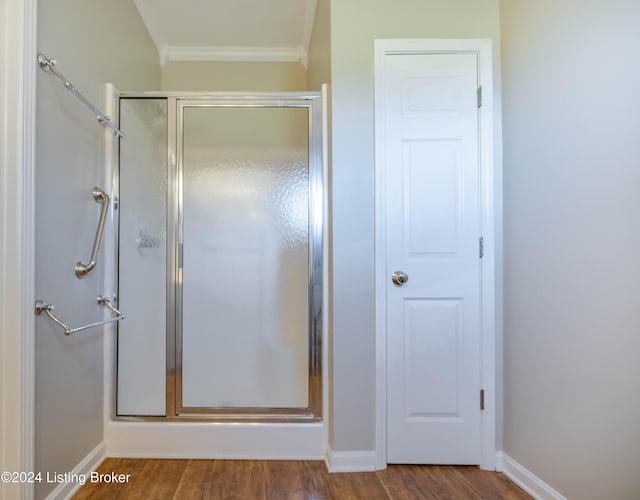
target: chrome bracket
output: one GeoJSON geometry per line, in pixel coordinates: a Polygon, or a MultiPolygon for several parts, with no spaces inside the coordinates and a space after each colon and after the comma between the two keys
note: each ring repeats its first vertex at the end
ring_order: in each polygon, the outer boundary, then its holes
{"type": "Polygon", "coordinates": [[[37,61],[40,67],[43,71],[48,72],[56,63],[55,59],[50,59],[43,55],[44,54],[39,53],[37,57],[37,61]]]}

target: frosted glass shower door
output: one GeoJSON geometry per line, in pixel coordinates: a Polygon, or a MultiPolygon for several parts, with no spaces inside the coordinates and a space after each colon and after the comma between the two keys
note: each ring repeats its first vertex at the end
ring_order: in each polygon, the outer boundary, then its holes
{"type": "Polygon", "coordinates": [[[180,184],[181,284],[178,296],[177,414],[212,413],[233,409],[276,410],[309,408],[310,350],[310,231],[309,106],[213,103],[187,100],[178,102],[178,159],[180,184]]]}
{"type": "Polygon", "coordinates": [[[117,415],[164,416],[166,412],[166,360],[167,230],[167,196],[168,174],[167,149],[167,100],[163,98],[150,99],[122,98],[120,102],[120,126],[128,137],[120,143],[119,193],[119,306],[126,311],[126,321],[118,323],[117,415]]]}

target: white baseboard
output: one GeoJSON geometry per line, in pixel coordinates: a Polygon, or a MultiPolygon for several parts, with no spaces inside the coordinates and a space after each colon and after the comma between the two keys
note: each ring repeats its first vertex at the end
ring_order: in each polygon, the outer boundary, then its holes
{"type": "Polygon", "coordinates": [[[329,472],[352,472],[375,471],[377,462],[375,451],[335,451],[328,445],[325,457],[325,462],[329,472]]]}
{"type": "Polygon", "coordinates": [[[499,451],[497,452],[496,453],[496,469],[495,467],[496,472],[503,473],[504,469],[504,452],[500,451],[499,451]]]}
{"type": "Polygon", "coordinates": [[[60,482],[56,488],[47,496],[45,500],[65,500],[70,499],[85,482],[88,482],[88,478],[91,472],[95,471],[102,463],[106,457],[106,447],[104,441],[93,450],[69,473],[71,480],[67,482],[60,482]]]}
{"type": "Polygon", "coordinates": [[[497,457],[497,470],[502,472],[515,483],[532,496],[537,499],[544,500],[567,500],[566,498],[530,471],[503,452],[498,452],[497,457]]]}

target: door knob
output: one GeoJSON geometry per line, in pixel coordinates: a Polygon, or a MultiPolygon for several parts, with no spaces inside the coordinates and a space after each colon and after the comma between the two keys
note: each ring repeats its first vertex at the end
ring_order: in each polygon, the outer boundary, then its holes
{"type": "Polygon", "coordinates": [[[398,286],[402,286],[404,284],[408,281],[408,275],[405,273],[401,271],[396,271],[391,275],[391,279],[394,285],[398,286]]]}

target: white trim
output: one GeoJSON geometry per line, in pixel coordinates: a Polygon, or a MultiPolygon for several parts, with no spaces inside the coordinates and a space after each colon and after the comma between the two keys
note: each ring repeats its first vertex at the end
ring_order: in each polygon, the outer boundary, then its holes
{"type": "Polygon", "coordinates": [[[483,103],[480,114],[481,177],[482,208],[481,221],[484,243],[484,256],[481,261],[482,283],[481,305],[482,323],[481,371],[482,385],[485,391],[485,409],[482,416],[482,455],[480,468],[494,471],[496,464],[496,259],[496,247],[495,238],[497,221],[501,220],[496,212],[496,201],[502,196],[501,185],[495,185],[501,166],[494,161],[494,111],[492,63],[492,42],[488,39],[417,39],[395,40],[374,40],[375,62],[374,66],[375,96],[375,251],[376,357],[376,452],[378,469],[386,468],[386,312],[386,236],[384,220],[385,208],[384,119],[384,94],[378,90],[383,88],[385,56],[390,53],[475,52],[479,58],[479,81],[483,88],[483,103]]]}
{"type": "Polygon", "coordinates": [[[565,497],[530,471],[505,453],[500,451],[503,467],[503,473],[511,480],[536,499],[548,500],[567,500],[565,497]]]}
{"type": "Polygon", "coordinates": [[[376,453],[373,451],[335,451],[328,445],[325,457],[324,457],[326,466],[329,472],[333,473],[340,472],[364,472],[376,470],[376,453]]]}
{"type": "Polygon", "coordinates": [[[178,46],[169,46],[162,43],[161,29],[153,23],[154,16],[144,16],[139,6],[139,0],[134,0],[135,6],[157,51],[161,68],[169,61],[238,61],[261,62],[301,62],[307,69],[308,59],[308,53],[312,36],[317,6],[317,0],[307,0],[302,27],[302,35],[299,46],[279,48],[202,46],[198,47],[178,46]]]}
{"type": "Polygon", "coordinates": [[[330,187],[329,178],[330,161],[329,142],[329,99],[330,85],[324,82],[321,86],[322,106],[322,162],[323,204],[322,265],[323,300],[322,309],[322,373],[323,423],[325,427],[325,434],[323,443],[326,449],[329,445],[329,385],[330,381],[329,370],[329,312],[330,298],[329,293],[330,273],[329,269],[330,255],[329,235],[331,234],[331,223],[329,205],[329,191],[330,187]]]}
{"type": "Polygon", "coordinates": [[[60,482],[56,487],[44,500],[56,500],[69,499],[80,489],[82,485],[91,481],[89,475],[99,467],[106,458],[106,449],[104,443],[101,443],[95,448],[69,473],[71,478],[81,478],[81,481],[60,482]]]}
{"type": "MultiPolygon", "coordinates": [[[[34,235],[35,229],[34,212],[35,101],[36,77],[36,0],[17,2],[10,0],[0,0],[0,165],[0,274],[3,278],[0,284],[0,471],[34,471],[34,320],[35,284],[34,235]]],[[[2,483],[0,487],[0,498],[33,499],[33,484],[2,483]]]]}
{"type": "MultiPolygon", "coordinates": [[[[115,384],[116,362],[115,348],[116,344],[116,328],[115,323],[105,325],[103,332],[103,427],[111,420],[115,405],[115,384]]],[[[117,250],[117,242],[116,237],[118,212],[113,209],[113,203],[108,215],[107,222],[103,238],[104,270],[101,289],[106,296],[114,296],[117,292],[116,282],[117,250]]],[[[105,147],[104,186],[113,201],[118,194],[116,189],[117,183],[117,169],[119,141],[109,128],[105,128],[105,147]]],[[[120,93],[113,83],[105,83],[105,114],[111,117],[115,123],[119,125],[119,99],[120,93]]]]}
{"type": "Polygon", "coordinates": [[[498,472],[502,473],[504,468],[504,452],[500,451],[499,450],[496,454],[496,464],[495,471],[498,472]]]}
{"type": "Polygon", "coordinates": [[[188,46],[165,46],[159,52],[161,65],[171,62],[182,61],[233,61],[256,62],[302,62],[304,65],[308,58],[307,51],[301,47],[224,47],[188,46]]]}
{"type": "Polygon", "coordinates": [[[105,440],[107,444],[107,455],[111,457],[166,458],[249,459],[276,460],[322,460],[326,450],[326,425],[322,423],[307,424],[297,423],[286,424],[282,423],[217,423],[143,422],[109,421],[105,427],[105,440]]]}
{"type": "Polygon", "coordinates": [[[158,52],[159,62],[162,69],[168,61],[169,57],[168,52],[168,46],[164,46],[160,49],[158,49],[158,52]]]}

